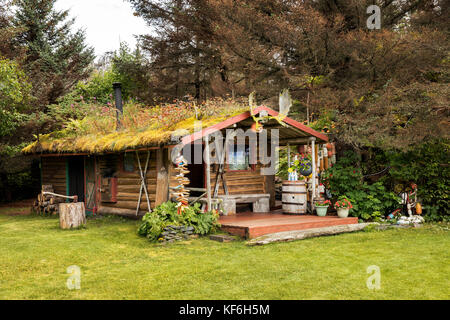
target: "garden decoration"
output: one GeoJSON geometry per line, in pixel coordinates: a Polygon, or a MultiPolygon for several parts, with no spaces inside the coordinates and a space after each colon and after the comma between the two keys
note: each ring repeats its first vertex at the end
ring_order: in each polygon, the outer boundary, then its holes
{"type": "Polygon", "coordinates": [[[402,225],[409,225],[414,224],[414,225],[423,223],[424,222],[424,218],[422,216],[416,215],[414,215],[410,217],[402,216],[398,219],[397,224],[402,225]]]}
{"type": "Polygon", "coordinates": [[[387,216],[388,219],[398,218],[397,223],[401,225],[419,224],[424,222],[424,218],[420,216],[422,213],[422,208],[421,204],[417,200],[417,186],[414,182],[410,184],[411,190],[408,192],[406,191],[400,194],[401,199],[401,203],[404,208],[395,210],[395,211],[387,216]],[[406,212],[409,216],[402,216],[401,213],[405,214],[406,212]],[[413,208],[416,214],[413,214],[413,208]]]}
{"type": "Polygon", "coordinates": [[[257,106],[255,98],[255,92],[252,92],[249,96],[249,102],[250,110],[252,117],[255,122],[251,127],[251,131],[252,130],[259,133],[262,129],[262,122],[266,122],[271,119],[277,120],[283,127],[287,125],[282,121],[287,116],[292,105],[292,100],[288,89],[284,89],[279,96],[279,112],[277,116],[270,116],[265,112],[261,112],[259,117],[256,117],[254,110],[257,106]]]}
{"type": "Polygon", "coordinates": [[[349,211],[353,207],[351,203],[347,198],[344,197],[337,201],[336,200],[335,207],[337,209],[337,213],[340,218],[344,218],[348,217],[349,211]]]}
{"type": "Polygon", "coordinates": [[[190,172],[187,169],[187,162],[183,156],[181,156],[176,159],[176,166],[175,170],[178,171],[178,175],[176,175],[176,179],[177,179],[179,184],[174,188],[175,192],[173,193],[176,197],[177,203],[177,213],[182,214],[183,212],[189,205],[187,197],[189,196],[189,190],[185,189],[185,185],[188,185],[190,182],[188,178],[184,176],[186,174],[190,172]]]}
{"type": "Polygon", "coordinates": [[[331,205],[331,201],[329,200],[320,200],[315,203],[317,215],[320,216],[326,216],[327,210],[330,205],[331,205]]]}
{"type": "Polygon", "coordinates": [[[422,209],[421,204],[417,202],[417,186],[415,183],[411,183],[410,188],[411,186],[411,190],[408,192],[406,191],[400,194],[401,199],[401,203],[403,207],[402,213],[406,214],[407,213],[409,217],[413,217],[413,209],[415,209],[415,213],[420,215],[422,213],[422,209]]]}

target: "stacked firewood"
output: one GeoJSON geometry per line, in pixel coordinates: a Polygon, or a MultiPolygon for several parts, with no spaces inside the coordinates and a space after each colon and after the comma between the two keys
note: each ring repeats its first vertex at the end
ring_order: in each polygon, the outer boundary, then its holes
{"type": "Polygon", "coordinates": [[[56,196],[53,192],[54,192],[52,185],[43,185],[41,193],[38,194],[37,198],[38,199],[34,201],[32,211],[41,215],[54,215],[58,214],[58,203],[62,203],[66,201],[64,198],[56,196]]]}

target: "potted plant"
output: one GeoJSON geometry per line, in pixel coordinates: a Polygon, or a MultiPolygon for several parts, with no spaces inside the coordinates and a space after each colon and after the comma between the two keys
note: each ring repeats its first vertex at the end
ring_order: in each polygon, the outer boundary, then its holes
{"type": "Polygon", "coordinates": [[[328,208],[331,204],[330,200],[320,200],[315,203],[316,211],[317,215],[320,216],[326,216],[327,210],[328,208]]]}
{"type": "Polygon", "coordinates": [[[350,201],[345,197],[341,197],[340,200],[336,201],[335,206],[336,210],[337,208],[337,213],[340,218],[344,218],[348,217],[349,211],[353,207],[350,201]]]}
{"type": "Polygon", "coordinates": [[[293,171],[298,171],[301,175],[306,176],[304,177],[309,176],[312,172],[312,167],[311,160],[309,155],[305,156],[306,155],[300,155],[300,158],[293,161],[293,165],[289,168],[291,173],[293,171]]]}

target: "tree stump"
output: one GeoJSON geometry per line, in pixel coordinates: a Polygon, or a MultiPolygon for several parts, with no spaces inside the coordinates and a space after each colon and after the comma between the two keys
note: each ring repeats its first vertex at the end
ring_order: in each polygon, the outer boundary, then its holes
{"type": "Polygon", "coordinates": [[[58,203],[59,210],[60,224],[60,228],[65,229],[77,228],[78,227],[86,224],[86,219],[84,202],[77,202],[73,203],[58,203]]]}

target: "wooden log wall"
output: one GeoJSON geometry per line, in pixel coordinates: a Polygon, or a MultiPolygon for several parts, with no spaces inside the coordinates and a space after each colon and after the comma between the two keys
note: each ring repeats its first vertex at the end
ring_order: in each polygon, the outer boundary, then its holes
{"type": "MultiPolygon", "coordinates": [[[[112,167],[114,170],[113,176],[117,178],[117,202],[113,203],[107,202],[101,202],[100,205],[102,208],[101,213],[108,213],[108,208],[112,208],[109,211],[110,214],[121,213],[133,213],[136,209],[138,201],[141,181],[136,153],[133,153],[134,157],[134,172],[125,172],[123,166],[123,153],[118,155],[98,156],[98,163],[100,171],[100,176],[110,172],[112,167]]],[[[147,171],[146,178],[147,189],[152,210],[155,206],[156,188],[156,179],[157,175],[156,168],[156,150],[150,150],[150,160],[147,171]]],[[[143,189],[141,197],[140,214],[148,212],[146,195],[143,189]]],[[[139,152],[139,157],[141,164],[142,170],[144,170],[147,157],[147,152],[139,152]]]]}
{"type": "Polygon", "coordinates": [[[54,192],[60,194],[66,195],[66,157],[42,157],[41,159],[42,181],[42,185],[52,185],[54,192]]]}

